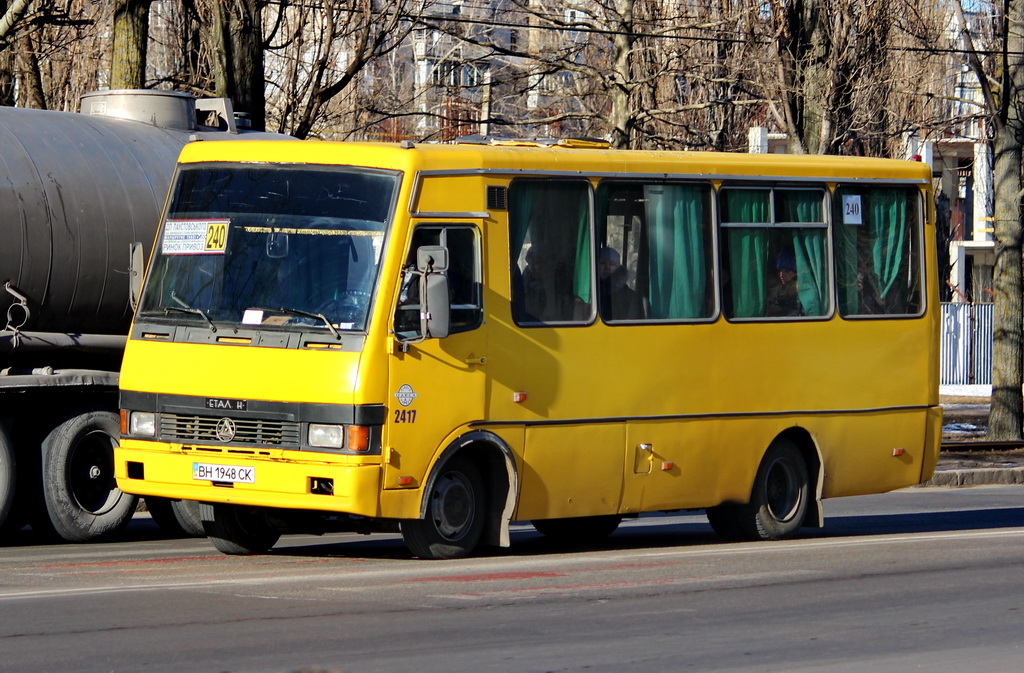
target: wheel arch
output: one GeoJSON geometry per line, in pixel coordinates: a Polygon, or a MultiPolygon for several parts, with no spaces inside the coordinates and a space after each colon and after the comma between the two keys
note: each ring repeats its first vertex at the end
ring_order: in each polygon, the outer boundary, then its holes
{"type": "Polygon", "coordinates": [[[477,430],[460,435],[445,448],[434,463],[423,486],[418,518],[426,518],[432,489],[443,466],[458,456],[471,460],[480,471],[484,481],[485,511],[485,522],[481,541],[485,544],[503,547],[510,546],[509,526],[515,507],[518,490],[518,472],[512,450],[501,438],[487,431],[477,430]]]}
{"type": "Polygon", "coordinates": [[[780,433],[773,442],[779,439],[785,439],[792,443],[800,453],[806,465],[814,497],[810,500],[803,523],[803,527],[820,528],[823,524],[823,517],[822,494],[824,482],[824,463],[818,443],[807,429],[799,426],[794,426],[780,433]]]}

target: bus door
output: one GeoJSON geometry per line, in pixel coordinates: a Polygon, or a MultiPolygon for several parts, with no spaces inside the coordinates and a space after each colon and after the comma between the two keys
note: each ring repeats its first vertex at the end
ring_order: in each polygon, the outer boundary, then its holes
{"type": "Polygon", "coordinates": [[[449,434],[459,427],[483,418],[484,409],[486,337],[482,319],[481,244],[479,227],[469,224],[426,223],[418,225],[413,232],[394,318],[396,342],[389,369],[387,438],[390,454],[384,477],[384,488],[398,488],[400,477],[413,477],[413,485],[419,485],[435,451],[449,434]],[[424,338],[421,333],[419,285],[424,277],[416,274],[418,249],[430,246],[441,246],[447,250],[447,277],[450,301],[450,331],[444,338],[424,338]]]}

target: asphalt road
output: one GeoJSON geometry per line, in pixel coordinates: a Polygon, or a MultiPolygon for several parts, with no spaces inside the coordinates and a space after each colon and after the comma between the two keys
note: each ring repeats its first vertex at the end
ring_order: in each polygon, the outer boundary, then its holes
{"type": "Polygon", "coordinates": [[[826,528],[782,543],[723,544],[699,514],[649,517],[627,523],[599,549],[569,550],[552,545],[525,525],[514,530],[512,549],[461,561],[427,562],[411,559],[396,536],[286,537],[270,556],[222,557],[202,539],[163,540],[147,518],[135,520],[123,541],[102,544],[40,546],[27,531],[0,552],[0,671],[284,673],[296,671],[345,671],[349,673],[493,671],[555,672],[688,671],[1020,671],[1024,657],[1024,487],[991,486],[963,489],[909,489],[892,494],[828,501],[826,528]]]}

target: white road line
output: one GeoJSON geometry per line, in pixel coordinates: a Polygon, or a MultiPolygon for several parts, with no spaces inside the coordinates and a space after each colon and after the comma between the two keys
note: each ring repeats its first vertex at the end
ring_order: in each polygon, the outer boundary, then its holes
{"type": "Polygon", "coordinates": [[[265,586],[269,584],[292,584],[315,582],[326,589],[341,590],[345,586],[323,587],[334,580],[358,580],[364,589],[368,580],[384,580],[388,583],[412,580],[429,581],[433,579],[457,578],[467,575],[485,575],[489,569],[498,574],[507,573],[510,566],[518,572],[541,568],[553,568],[568,574],[593,570],[601,570],[603,566],[656,558],[677,558],[682,561],[695,557],[777,554],[816,549],[880,546],[907,543],[921,544],[957,540],[964,541],[986,539],[1024,537],[1024,527],[995,530],[962,531],[848,538],[822,538],[771,543],[744,543],[695,548],[681,548],[665,551],[627,551],[615,553],[568,553],[528,558],[510,557],[460,560],[456,562],[401,562],[386,568],[371,570],[353,570],[350,566],[327,573],[322,565],[315,572],[283,577],[255,577],[202,581],[90,586],[56,589],[0,590],[0,601],[54,598],[107,593],[139,592],[161,590],[191,590],[238,586],[265,586]],[[566,567],[566,559],[575,560],[588,567],[566,567]]]}

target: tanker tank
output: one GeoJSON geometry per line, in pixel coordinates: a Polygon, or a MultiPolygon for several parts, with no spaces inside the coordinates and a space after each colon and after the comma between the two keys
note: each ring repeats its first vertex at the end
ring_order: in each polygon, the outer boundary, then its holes
{"type": "MultiPolygon", "coordinates": [[[[135,499],[116,490],[111,451],[119,436],[117,413],[117,371],[131,317],[130,274],[141,274],[141,255],[130,265],[132,244],[139,242],[147,258],[179,152],[186,143],[203,139],[287,138],[281,135],[247,132],[235,118],[229,100],[200,100],[179,92],[121,90],[89,93],[82,97],[80,114],[0,107],[0,541],[27,523],[49,535],[79,541],[103,536],[122,528],[135,510],[135,499]]],[[[172,528],[183,513],[154,502],[153,515],[172,528]]]]}

